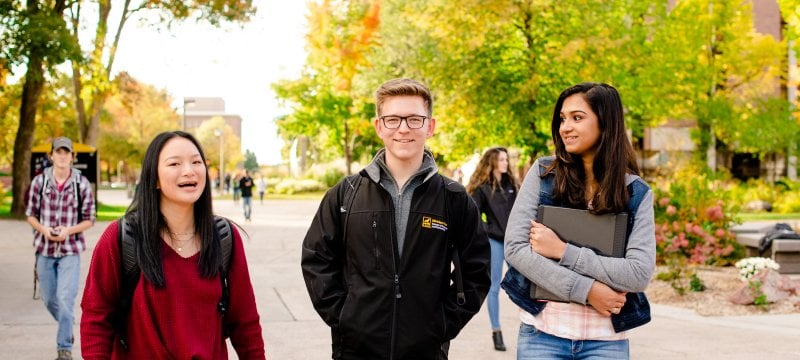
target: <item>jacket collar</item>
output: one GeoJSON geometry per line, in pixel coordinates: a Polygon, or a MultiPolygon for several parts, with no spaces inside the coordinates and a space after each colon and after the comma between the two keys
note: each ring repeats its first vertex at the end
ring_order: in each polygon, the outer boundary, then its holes
{"type": "MultiPolygon", "coordinates": [[[[375,156],[371,162],[364,170],[368,176],[373,182],[378,183],[380,182],[381,172],[382,171],[391,176],[391,173],[389,172],[385,162],[385,149],[381,149],[375,156]]],[[[419,170],[411,177],[413,178],[424,175],[423,183],[425,182],[438,173],[438,169],[432,153],[426,149],[423,154],[423,161],[419,170]]]]}

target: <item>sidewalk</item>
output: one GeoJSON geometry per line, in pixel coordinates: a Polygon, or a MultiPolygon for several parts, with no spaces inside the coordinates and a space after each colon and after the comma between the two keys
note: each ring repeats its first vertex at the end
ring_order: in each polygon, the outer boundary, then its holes
{"type": "MultiPolygon", "coordinates": [[[[299,266],[300,245],[318,205],[318,201],[284,201],[267,199],[263,205],[254,200],[253,223],[242,224],[249,235],[245,245],[263,328],[268,359],[330,359],[329,330],[315,313],[306,293],[299,266]]],[[[651,323],[630,332],[632,359],[800,359],[800,314],[729,317],[702,317],[689,310],[653,304],[651,323]]],[[[3,358],[24,359],[46,359],[55,357],[55,322],[50,318],[40,300],[31,300],[33,256],[30,226],[22,221],[0,220],[0,283],[4,288],[0,295],[0,346],[3,358]]],[[[501,291],[501,320],[508,352],[493,351],[488,316],[484,308],[451,344],[451,359],[515,359],[518,320],[516,308],[501,291]]],[[[95,242],[109,223],[98,223],[87,232],[89,250],[82,256],[82,276],[84,280],[95,242]]],[[[227,200],[215,202],[215,211],[238,222],[243,221],[241,206],[227,200]]],[[[101,191],[99,196],[102,202],[112,204],[127,204],[123,191],[101,191]]],[[[80,357],[79,330],[81,287],[76,306],[75,344],[74,355],[80,357]]]]}

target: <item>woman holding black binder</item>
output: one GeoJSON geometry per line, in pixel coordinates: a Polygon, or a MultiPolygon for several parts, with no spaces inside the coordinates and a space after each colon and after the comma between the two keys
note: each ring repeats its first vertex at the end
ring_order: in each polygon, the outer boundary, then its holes
{"type": "MultiPolygon", "coordinates": [[[[510,266],[502,285],[514,302],[521,307],[517,359],[541,358],[600,359],[629,359],[629,345],[625,331],[650,321],[649,306],[643,293],[655,269],[655,248],[653,205],[653,194],[649,187],[639,176],[633,149],[626,135],[622,104],[617,90],[610,85],[597,83],[582,83],[563,90],[556,103],[551,126],[555,155],[538,159],[528,172],[511,213],[506,234],[505,255],[510,266]],[[596,215],[627,213],[626,245],[624,257],[620,258],[599,255],[589,248],[579,246],[560,238],[549,228],[535,221],[539,204],[587,210],[596,215]],[[530,290],[538,286],[546,289],[562,301],[543,301],[529,298],[530,290]]],[[[587,226],[576,222],[575,227],[587,226]]]]}
{"type": "Polygon", "coordinates": [[[487,306],[491,323],[494,348],[499,351],[505,351],[506,347],[503,340],[499,319],[499,301],[498,297],[504,261],[504,249],[503,242],[509,215],[515,200],[518,187],[517,181],[509,165],[509,157],[507,149],[500,147],[493,147],[484,153],[466,188],[468,193],[472,196],[481,214],[484,227],[488,235],[491,249],[491,285],[487,299],[487,306]]]}

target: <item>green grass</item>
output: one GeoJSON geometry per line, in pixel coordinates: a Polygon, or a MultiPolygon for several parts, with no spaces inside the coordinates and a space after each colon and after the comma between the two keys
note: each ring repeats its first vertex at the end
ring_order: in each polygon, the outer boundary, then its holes
{"type": "MultiPolygon", "coordinates": [[[[97,221],[108,221],[115,220],[120,217],[125,213],[127,206],[122,206],[106,205],[101,203],[98,207],[97,212],[97,221]]],[[[6,202],[0,205],[0,218],[9,219],[13,218],[10,213],[10,202],[6,202]]]]}
{"type": "Polygon", "coordinates": [[[800,213],[787,213],[783,214],[777,213],[762,212],[760,213],[739,213],[738,216],[741,221],[752,221],[775,220],[800,220],[800,213]]]}
{"type": "Polygon", "coordinates": [[[115,220],[121,217],[125,212],[128,206],[106,205],[101,203],[98,208],[97,213],[97,221],[108,221],[115,220]]]}

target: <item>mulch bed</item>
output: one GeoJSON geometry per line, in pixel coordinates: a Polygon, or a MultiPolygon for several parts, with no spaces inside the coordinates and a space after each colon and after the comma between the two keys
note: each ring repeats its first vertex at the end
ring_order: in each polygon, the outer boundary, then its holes
{"type": "MultiPolygon", "coordinates": [[[[654,279],[646,290],[646,294],[651,303],[667,305],[695,310],[699,314],[705,316],[728,316],[800,313],[800,294],[796,293],[786,299],[763,306],[733,304],[727,298],[745,284],[738,277],[738,271],[734,266],[724,267],[703,266],[697,268],[697,274],[706,286],[706,290],[701,292],[687,291],[685,295],[681,296],[671,287],[670,283],[654,279]]],[[[660,266],[656,269],[656,274],[667,271],[666,267],[660,266]]],[[[790,276],[796,281],[800,281],[800,275],[790,276]]]]}

